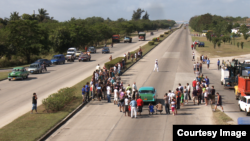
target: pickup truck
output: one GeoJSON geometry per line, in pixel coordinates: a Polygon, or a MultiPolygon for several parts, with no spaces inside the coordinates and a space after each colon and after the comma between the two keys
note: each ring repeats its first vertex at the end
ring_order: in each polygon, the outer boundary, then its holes
{"type": "Polygon", "coordinates": [[[250,115],[250,96],[244,96],[240,97],[240,98],[238,102],[239,108],[240,111],[244,111],[246,114],[246,116],[250,115]]]}
{"type": "Polygon", "coordinates": [[[90,61],[91,59],[91,55],[89,54],[84,53],[86,54],[81,54],[78,59],[80,61],[78,62],[85,61],[90,61]]]}
{"type": "Polygon", "coordinates": [[[124,37],[124,43],[128,42],[131,43],[132,42],[132,38],[130,37],[124,37]]]}

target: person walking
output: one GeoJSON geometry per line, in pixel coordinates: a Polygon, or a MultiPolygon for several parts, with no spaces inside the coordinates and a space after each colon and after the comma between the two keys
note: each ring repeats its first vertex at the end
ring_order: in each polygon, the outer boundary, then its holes
{"type": "Polygon", "coordinates": [[[31,114],[33,114],[33,110],[35,110],[37,114],[37,98],[38,100],[36,93],[33,93],[32,100],[32,107],[31,114]]]}
{"type": "Polygon", "coordinates": [[[190,101],[191,99],[190,93],[191,91],[191,86],[190,88],[189,84],[188,82],[186,87],[188,91],[188,96],[190,101]]]}
{"type": "Polygon", "coordinates": [[[163,101],[164,99],[165,104],[165,108],[166,114],[170,114],[169,107],[169,97],[167,93],[164,95],[163,101]]]}
{"type": "Polygon", "coordinates": [[[200,71],[200,63],[198,61],[196,65],[196,70],[199,71],[200,71]]]}
{"type": "Polygon", "coordinates": [[[205,79],[206,85],[209,85],[210,83],[209,79],[206,75],[205,79]]]}
{"type": "Polygon", "coordinates": [[[220,96],[218,92],[216,93],[217,97],[217,105],[216,105],[214,110],[213,110],[214,112],[217,108],[217,106],[220,106],[221,107],[223,112],[224,112],[222,105],[222,101],[221,94],[220,96]]]}
{"type": "Polygon", "coordinates": [[[121,95],[120,93],[120,97],[118,105],[121,113],[122,111],[124,114],[124,95],[121,95]],[[121,109],[122,109],[122,110],[121,111],[121,109]]]}
{"type": "Polygon", "coordinates": [[[157,110],[156,111],[156,115],[158,111],[159,113],[160,111],[160,115],[163,110],[163,106],[160,102],[160,100],[156,106],[157,110]]]}
{"type": "Polygon", "coordinates": [[[131,111],[131,118],[135,117],[136,118],[138,117],[136,116],[137,114],[136,110],[137,111],[136,109],[137,103],[135,100],[136,99],[132,99],[131,103],[130,101],[131,111]]]}
{"type": "Polygon", "coordinates": [[[197,82],[195,78],[192,83],[193,91],[196,87],[197,82]]]}
{"type": "Polygon", "coordinates": [[[135,52],[134,59],[135,57],[135,62],[137,62],[137,54],[135,52]]]}
{"type": "Polygon", "coordinates": [[[176,109],[180,109],[181,95],[181,93],[179,89],[177,87],[176,92],[176,105],[177,105],[176,109]]]}
{"type": "Polygon", "coordinates": [[[220,69],[220,62],[219,58],[217,62],[218,70],[220,69]]]}
{"type": "Polygon", "coordinates": [[[155,63],[154,70],[153,70],[154,72],[156,68],[158,73],[158,60],[156,58],[155,63]]]}
{"type": "Polygon", "coordinates": [[[207,60],[207,67],[209,70],[210,62],[209,57],[207,60]]]}
{"type": "Polygon", "coordinates": [[[202,87],[199,87],[197,91],[198,105],[201,104],[201,99],[202,91],[202,87]]]}
{"type": "Polygon", "coordinates": [[[85,100],[85,85],[83,85],[82,92],[83,101],[82,101],[84,104],[85,100]]]}
{"type": "Polygon", "coordinates": [[[141,100],[141,96],[138,96],[140,97],[136,100],[137,104],[137,106],[138,112],[137,110],[137,115],[141,115],[143,104],[144,104],[142,98],[141,100]]]}
{"type": "Polygon", "coordinates": [[[193,51],[192,55],[193,59],[192,57],[192,61],[195,61],[195,53],[193,51]]]}
{"type": "Polygon", "coordinates": [[[112,55],[110,55],[109,60],[112,61],[112,55]]]}

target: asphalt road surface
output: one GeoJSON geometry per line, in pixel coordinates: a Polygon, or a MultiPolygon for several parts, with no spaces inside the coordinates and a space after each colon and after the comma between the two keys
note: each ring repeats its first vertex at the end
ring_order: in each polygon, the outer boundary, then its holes
{"type": "MultiPolygon", "coordinates": [[[[183,106],[177,111],[178,115],[174,116],[165,114],[165,107],[163,114],[149,115],[147,105],[146,103],[143,108],[142,116],[137,116],[137,118],[125,117],[123,113],[119,111],[118,107],[112,103],[107,103],[107,101],[93,101],[89,103],[70,120],[52,135],[47,141],[66,141],[70,140],[74,141],[78,141],[82,140],[87,141],[146,141],[159,141],[172,140],[172,130],[174,124],[213,124],[212,117],[212,111],[210,106],[200,105],[194,105],[191,101],[186,105],[183,106]]],[[[125,87],[129,84],[136,82],[138,89],[142,86],[152,86],[156,88],[158,101],[162,101],[163,95],[169,91],[167,90],[174,90],[180,82],[183,86],[187,83],[191,83],[195,76],[192,67],[191,51],[189,47],[191,43],[191,39],[188,33],[188,31],[182,28],[175,32],[133,66],[125,73],[122,75],[121,80],[125,83],[125,87]],[[159,59],[159,72],[153,72],[153,70],[155,59],[159,59]]]]}
{"type": "Polygon", "coordinates": [[[71,63],[66,63],[63,65],[59,65],[52,67],[47,67],[48,72],[41,74],[31,74],[28,79],[13,81],[3,80],[5,81],[0,81],[0,127],[2,127],[30,110],[32,105],[32,95],[35,91],[38,96],[38,105],[40,105],[42,100],[47,97],[51,94],[56,92],[60,89],[66,87],[70,87],[91,75],[95,69],[98,63],[103,68],[104,63],[108,61],[111,54],[113,59],[114,58],[122,56],[126,53],[134,50],[145,44],[154,37],[157,37],[161,34],[168,30],[159,30],[152,35],[146,34],[146,41],[138,41],[138,37],[134,37],[131,43],[121,43],[115,44],[113,48],[110,48],[110,53],[106,54],[102,54],[100,49],[98,49],[96,54],[91,54],[91,62],[80,62],[76,61],[71,63]]]}

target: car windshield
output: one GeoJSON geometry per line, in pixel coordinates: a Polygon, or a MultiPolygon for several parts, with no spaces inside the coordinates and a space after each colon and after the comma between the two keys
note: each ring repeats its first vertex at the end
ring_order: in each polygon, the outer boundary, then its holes
{"type": "Polygon", "coordinates": [[[30,68],[37,68],[37,65],[36,64],[32,64],[31,63],[30,68]]]}
{"type": "Polygon", "coordinates": [[[74,50],[67,50],[70,52],[74,52],[74,50]]]}
{"type": "Polygon", "coordinates": [[[142,90],[138,92],[141,94],[150,93],[154,93],[154,91],[152,90],[142,90]]]}
{"type": "Polygon", "coordinates": [[[102,48],[105,49],[109,49],[106,47],[102,48]]]}
{"type": "Polygon", "coordinates": [[[57,56],[53,56],[52,59],[59,59],[61,57],[57,56]]]}
{"type": "Polygon", "coordinates": [[[73,54],[68,53],[67,56],[71,56],[73,54]]]}
{"type": "Polygon", "coordinates": [[[89,47],[89,49],[94,49],[94,47],[89,47]]]}
{"type": "Polygon", "coordinates": [[[21,72],[23,70],[19,69],[13,69],[12,72],[19,72],[17,71],[21,72]]]}
{"type": "Polygon", "coordinates": [[[248,99],[247,104],[250,104],[250,99],[248,99]]]}

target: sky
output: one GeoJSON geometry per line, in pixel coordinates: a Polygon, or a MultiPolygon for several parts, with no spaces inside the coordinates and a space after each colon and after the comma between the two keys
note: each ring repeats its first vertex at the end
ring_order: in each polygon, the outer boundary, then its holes
{"type": "Polygon", "coordinates": [[[121,0],[56,0],[39,0],[41,1],[33,0],[0,0],[0,18],[9,17],[14,11],[19,12],[19,15],[25,14],[33,14],[33,10],[35,10],[35,14],[38,14],[38,9],[42,8],[46,9],[50,16],[57,20],[61,22],[70,20],[72,17],[84,19],[91,16],[101,17],[105,19],[108,17],[112,20],[116,20],[119,18],[123,18],[129,20],[131,20],[133,12],[139,8],[143,9],[148,12],[150,20],[154,20],[169,19],[177,21],[184,21],[188,22],[190,18],[196,15],[200,15],[208,13],[223,16],[231,16],[235,17],[239,16],[244,17],[250,17],[250,13],[248,13],[248,9],[250,6],[250,0],[121,0]]]}

